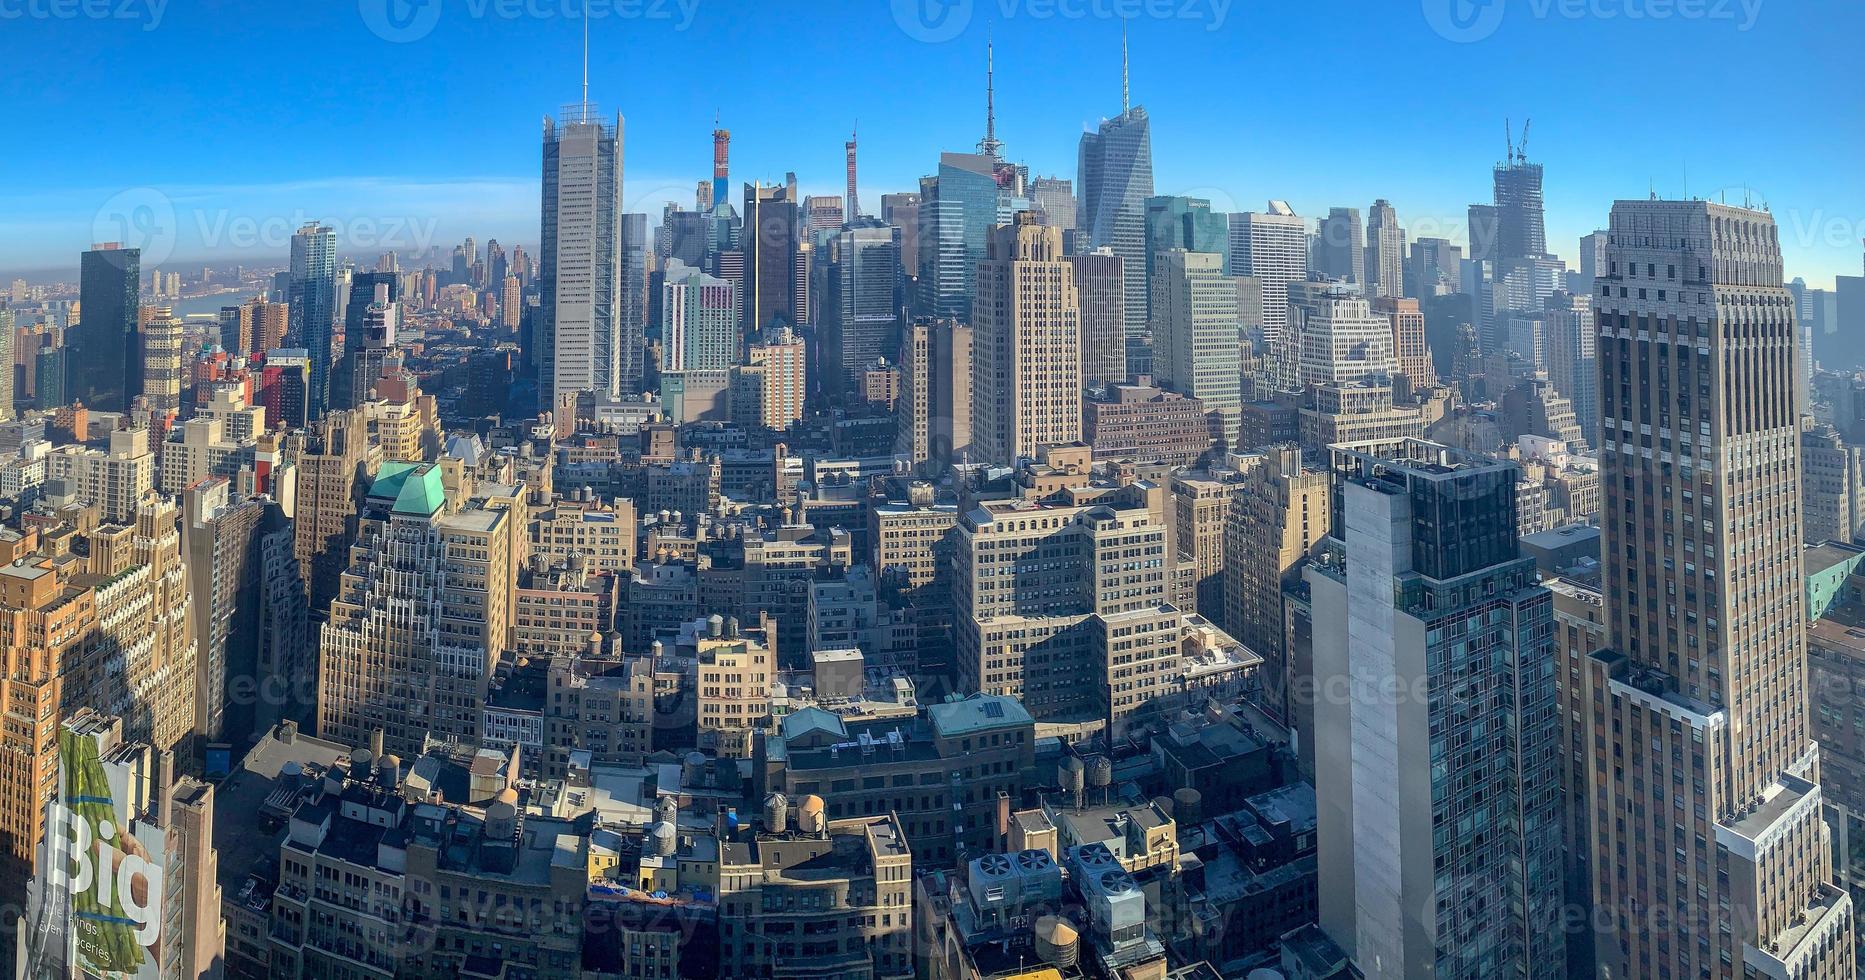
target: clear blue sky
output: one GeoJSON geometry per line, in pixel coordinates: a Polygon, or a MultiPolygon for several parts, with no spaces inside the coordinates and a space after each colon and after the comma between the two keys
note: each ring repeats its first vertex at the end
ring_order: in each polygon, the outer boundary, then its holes
{"type": "MultiPolygon", "coordinates": [[[[1571,260],[1577,237],[1603,222],[1613,198],[1682,193],[1752,192],[1776,211],[1793,274],[1820,285],[1861,268],[1865,183],[1857,179],[1865,119],[1855,69],[1865,10],[1842,0],[821,0],[780,4],[694,0],[592,0],[591,98],[626,117],[627,206],[652,213],[709,174],[713,112],[733,131],[733,183],[796,171],[806,191],[840,192],[842,140],[859,120],[863,198],[872,210],[882,192],[914,189],[942,150],[969,149],[982,133],[985,32],[996,35],[998,135],[1035,173],[1074,176],[1077,134],[1120,107],[1120,10],[1129,11],[1133,98],[1152,112],[1157,190],[1210,197],[1216,210],[1259,209],[1273,196],[1309,215],[1389,197],[1408,230],[1461,238],[1465,204],[1488,199],[1488,168],[1503,153],[1504,119],[1534,119],[1528,154],[1546,165],[1550,247],[1571,260]]],[[[358,246],[536,239],[539,119],[579,96],[581,0],[0,0],[0,103],[7,106],[7,152],[0,154],[0,274],[72,269],[83,247],[120,220],[164,234],[172,268],[204,257],[282,259],[284,236],[303,217],[335,221],[358,246]]]]}

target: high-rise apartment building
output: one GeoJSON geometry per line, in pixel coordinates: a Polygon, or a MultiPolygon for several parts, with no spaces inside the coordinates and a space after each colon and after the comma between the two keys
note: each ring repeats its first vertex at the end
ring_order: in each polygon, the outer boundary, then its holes
{"type": "Polygon", "coordinates": [[[141,393],[149,411],[159,417],[172,415],[180,411],[183,382],[183,329],[181,321],[173,315],[170,308],[146,308],[140,327],[143,384],[141,393]]]}
{"type": "Polygon", "coordinates": [[[87,407],[108,411],[125,411],[141,389],[142,365],[137,333],[140,272],[140,250],[107,242],[83,253],[81,260],[79,317],[75,328],[66,332],[68,382],[67,397],[59,402],[82,401],[87,407]]]}
{"type": "Polygon", "coordinates": [[[309,352],[307,379],[307,422],[321,419],[330,407],[330,368],[332,359],[337,300],[335,237],[331,227],[309,222],[293,234],[291,241],[290,289],[289,299],[290,336],[296,344],[309,352]]]}
{"type": "Polygon", "coordinates": [[[1034,458],[1040,449],[1081,440],[1080,313],[1072,266],[1062,251],[1061,230],[1043,226],[1032,212],[1018,214],[1014,224],[993,230],[989,259],[979,265],[974,328],[972,444],[980,461],[1009,464],[1022,457],[1034,458]]]}
{"type": "Polygon", "coordinates": [[[757,183],[744,186],[744,222],[741,240],[744,276],[741,303],[744,336],[750,341],[775,326],[800,327],[804,320],[797,306],[797,260],[802,239],[800,204],[792,184],[768,185],[757,183]]]}
{"type": "Polygon", "coordinates": [[[594,104],[583,102],[566,108],[562,118],[544,120],[542,138],[542,211],[538,279],[540,304],[535,314],[531,360],[538,373],[540,400],[547,406],[555,406],[562,395],[586,390],[609,396],[622,394],[624,330],[623,263],[623,119],[618,112],[612,125],[602,120],[594,104]]]}
{"type": "Polygon", "coordinates": [[[1223,257],[1217,253],[1175,248],[1153,254],[1151,317],[1154,339],[1154,375],[1162,387],[1199,400],[1216,419],[1213,429],[1218,435],[1220,447],[1235,447],[1241,418],[1241,348],[1239,343],[1236,284],[1223,273],[1223,257]]]}
{"type": "Polygon", "coordinates": [[[1122,259],[1126,283],[1125,335],[1131,339],[1144,334],[1147,315],[1146,201],[1154,195],[1149,118],[1144,108],[1123,103],[1123,110],[1118,116],[1102,120],[1095,131],[1083,133],[1079,142],[1077,186],[1080,197],[1078,237],[1085,239],[1078,247],[1083,250],[1108,247],[1122,259]]]}
{"type": "Polygon", "coordinates": [[[1771,214],[1702,201],[1620,200],[1612,206],[1607,261],[1594,290],[1600,368],[1603,582],[1611,647],[1591,654],[1578,677],[1590,709],[1579,722],[1592,732],[1586,779],[1593,819],[1593,897],[1600,966],[1615,976],[1851,978],[1856,958],[1850,897],[1834,885],[1828,830],[1820,815],[1819,746],[1809,738],[1798,421],[1794,404],[1798,324],[1771,214]]]}
{"type": "Polygon", "coordinates": [[[1304,281],[1308,274],[1308,255],[1307,232],[1303,222],[1284,202],[1271,200],[1266,213],[1240,212],[1229,215],[1231,269],[1234,275],[1250,277],[1260,285],[1262,302],[1262,345],[1266,350],[1277,351],[1290,321],[1289,291],[1292,284],[1304,281]]]}
{"type": "Polygon", "coordinates": [[[747,363],[732,367],[730,374],[730,409],[733,420],[738,424],[759,427],[770,432],[783,432],[802,418],[807,388],[807,353],[801,337],[788,326],[764,334],[764,340],[749,345],[747,363]]]}
{"type": "Polygon", "coordinates": [[[1339,453],[1329,560],[1308,565],[1315,683],[1336,686],[1313,699],[1321,925],[1371,978],[1563,977],[1561,806],[1552,598],[1538,583],[1533,558],[1518,558],[1515,516],[1517,465],[1414,440],[1392,457],[1339,453]]]}
{"type": "Polygon", "coordinates": [[[739,351],[739,320],[736,289],[733,283],[706,274],[676,259],[670,259],[664,269],[659,324],[662,348],[661,372],[708,371],[725,371],[736,361],[739,351]]]}
{"type": "Polygon", "coordinates": [[[1368,298],[1399,297],[1404,295],[1404,281],[1405,234],[1398,222],[1396,212],[1386,199],[1377,199],[1367,211],[1364,288],[1368,298]]]}

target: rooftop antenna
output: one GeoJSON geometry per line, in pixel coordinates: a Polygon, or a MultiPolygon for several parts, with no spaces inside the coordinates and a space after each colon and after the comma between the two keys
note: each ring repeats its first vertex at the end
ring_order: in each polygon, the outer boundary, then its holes
{"type": "Polygon", "coordinates": [[[991,35],[987,33],[987,126],[984,138],[977,146],[980,153],[993,159],[997,159],[1003,145],[995,136],[994,93],[994,43],[991,35]]]}
{"type": "Polygon", "coordinates": [[[588,68],[589,48],[589,24],[587,0],[585,2],[582,11],[583,43],[583,69],[582,100],[586,119],[588,114],[588,104],[589,74],[588,68]]]}
{"type": "Polygon", "coordinates": [[[1123,15],[1122,20],[1122,82],[1123,116],[1127,114],[1130,110],[1129,81],[1129,66],[1127,40],[1127,20],[1123,15]]]}

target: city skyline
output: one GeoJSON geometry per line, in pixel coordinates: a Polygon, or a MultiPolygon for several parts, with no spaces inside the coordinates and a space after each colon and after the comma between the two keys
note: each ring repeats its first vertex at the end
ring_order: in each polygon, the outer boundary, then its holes
{"type": "MultiPolygon", "coordinates": [[[[1567,6],[1525,7],[1476,43],[1459,43],[1413,7],[1345,19],[1314,11],[1184,7],[1175,18],[1136,17],[1128,24],[1132,103],[1152,116],[1155,193],[1209,198],[1214,212],[1257,210],[1274,197],[1309,219],[1384,196],[1409,234],[1463,239],[1464,206],[1487,199],[1486,170],[1501,157],[1500,126],[1535,120],[1528,158],[1546,166],[1549,248],[1573,264],[1580,237],[1605,224],[1610,201],[1644,190],[1772,205],[1790,272],[1818,287],[1858,270],[1865,197],[1818,159],[1844,157],[1860,138],[1844,95],[1832,106],[1831,155],[1774,151],[1730,128],[1662,127],[1605,145],[1592,138],[1590,118],[1547,79],[1606,65],[1634,50],[1651,71],[1688,68],[1679,47],[1731,51],[1804,46],[1784,84],[1725,94],[1727,119],[1778,119],[1794,91],[1844,85],[1820,51],[1859,13],[1828,5],[1756,9],[1708,4],[1700,17],[1566,16],[1567,6]],[[1376,70],[1351,58],[1317,60],[1308,45],[1251,45],[1239,61],[1239,42],[1267,35],[1322,38],[1335,51],[1389,43],[1417,53],[1416,78],[1438,63],[1463,68],[1437,85],[1384,87],[1379,112],[1357,109],[1376,70]],[[1247,71],[1249,100],[1213,105],[1204,89],[1247,71]],[[1367,168],[1365,146],[1397,146],[1367,168]],[[1334,98],[1346,111],[1301,111],[1334,98]]],[[[535,243],[538,181],[531,153],[537,120],[576,100],[579,33],[572,17],[499,16],[503,6],[470,5],[402,44],[372,32],[366,8],[307,12],[304,29],[347,39],[330,51],[332,78],[357,58],[371,70],[348,88],[285,89],[274,75],[227,78],[259,113],[232,114],[194,74],[151,62],[146,98],[85,107],[104,116],[189,119],[148,133],[131,180],[115,155],[75,145],[61,148],[58,179],[0,195],[0,276],[58,277],[89,244],[147,234],[146,226],[107,236],[120,215],[176,217],[163,262],[239,261],[283,256],[291,230],[314,219],[339,228],[341,252],[409,251],[474,235],[535,243]],[[431,80],[477,52],[496,53],[511,72],[457,100],[431,80]],[[352,108],[382,98],[406,118],[433,120],[434,135],[383,136],[352,108]],[[531,52],[544,71],[501,57],[506,52],[531,52]],[[338,153],[300,153],[306,139],[338,153]]],[[[701,4],[685,22],[673,6],[591,17],[590,96],[606,111],[624,115],[631,138],[625,211],[655,214],[668,199],[691,205],[693,186],[707,171],[714,113],[734,134],[733,181],[779,180],[794,170],[804,194],[844,194],[844,140],[860,124],[862,200],[913,189],[944,151],[970,148],[984,129],[984,36],[996,37],[996,127],[1008,160],[1074,180],[1078,137],[1120,111],[1121,25],[1114,16],[1040,17],[1038,7],[977,6],[950,40],[884,5],[833,5],[798,22],[837,25],[837,31],[799,31],[799,55],[779,73],[734,63],[667,61],[656,80],[624,73],[660,48],[739,44],[753,28],[701,4]],[[848,87],[833,69],[836,50],[819,33],[850,50],[873,47],[900,68],[848,87]],[[773,114],[733,92],[749,91],[799,112],[773,114]]],[[[194,10],[166,6],[157,26],[107,23],[69,71],[81,80],[50,99],[21,86],[43,54],[23,44],[0,91],[21,107],[21,129],[77,100],[106,101],[82,79],[84,58],[131,58],[144,37],[212,45],[228,28],[194,10]]],[[[15,36],[49,45],[83,23],[22,19],[15,36]]],[[[240,20],[256,37],[285,28],[262,12],[240,20]]],[[[0,167],[0,177],[33,166],[22,153],[0,167]]]]}

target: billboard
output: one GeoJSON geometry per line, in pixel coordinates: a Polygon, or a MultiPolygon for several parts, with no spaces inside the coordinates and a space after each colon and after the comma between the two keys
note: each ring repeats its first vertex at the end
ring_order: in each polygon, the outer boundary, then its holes
{"type": "Polygon", "coordinates": [[[47,807],[47,822],[38,875],[31,884],[33,936],[24,937],[27,956],[21,958],[21,976],[74,976],[112,980],[160,978],[162,905],[165,888],[163,862],[167,849],[165,831],[140,817],[147,802],[149,752],[116,752],[117,725],[69,724],[60,727],[58,742],[58,791],[47,807]]]}

